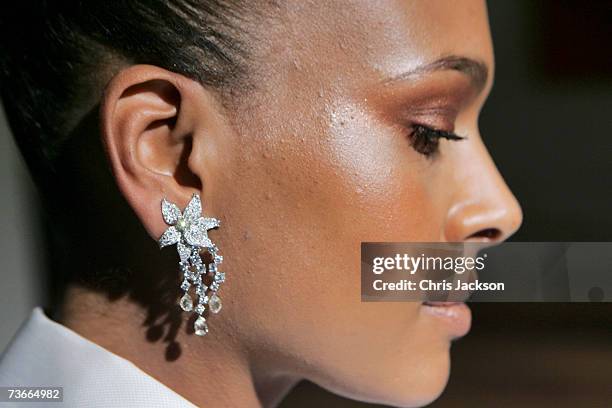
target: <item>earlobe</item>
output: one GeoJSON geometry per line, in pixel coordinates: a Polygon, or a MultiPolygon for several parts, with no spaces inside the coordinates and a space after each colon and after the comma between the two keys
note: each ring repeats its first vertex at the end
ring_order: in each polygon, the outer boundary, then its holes
{"type": "Polygon", "coordinates": [[[198,170],[189,166],[189,159],[193,152],[193,140],[197,127],[197,117],[191,113],[197,110],[188,106],[201,100],[193,95],[194,89],[198,89],[199,83],[190,88],[189,80],[179,75],[154,66],[136,65],[122,70],[108,84],[100,109],[101,131],[107,154],[118,187],[152,238],[157,239],[163,232],[165,225],[159,214],[161,199],[165,197],[177,202],[186,202],[195,193],[200,193],[202,184],[198,170]]]}

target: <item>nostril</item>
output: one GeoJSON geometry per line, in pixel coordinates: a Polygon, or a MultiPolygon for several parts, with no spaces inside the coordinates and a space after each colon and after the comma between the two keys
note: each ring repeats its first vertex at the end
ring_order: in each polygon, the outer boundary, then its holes
{"type": "Polygon", "coordinates": [[[499,229],[495,228],[487,228],[485,229],[479,230],[479,231],[469,236],[468,238],[486,238],[491,240],[495,240],[499,238],[500,237],[502,233],[499,229]]]}

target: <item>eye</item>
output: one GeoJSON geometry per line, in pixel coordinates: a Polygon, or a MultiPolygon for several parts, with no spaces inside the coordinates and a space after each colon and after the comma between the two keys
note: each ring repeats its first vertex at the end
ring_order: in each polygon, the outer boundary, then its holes
{"type": "Polygon", "coordinates": [[[451,132],[436,129],[418,124],[416,124],[411,126],[411,131],[409,136],[412,147],[419,153],[429,158],[433,157],[438,152],[440,139],[445,139],[453,141],[457,141],[465,139],[465,137],[459,136],[451,132]]]}

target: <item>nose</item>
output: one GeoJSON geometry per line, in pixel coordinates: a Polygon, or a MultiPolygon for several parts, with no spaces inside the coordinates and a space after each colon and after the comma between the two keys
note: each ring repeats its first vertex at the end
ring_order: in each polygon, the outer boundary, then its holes
{"type": "Polygon", "coordinates": [[[481,146],[481,160],[471,161],[471,165],[459,172],[458,179],[447,214],[443,232],[444,240],[452,242],[466,241],[493,242],[501,242],[509,237],[518,230],[522,222],[523,217],[521,208],[516,198],[512,193],[483,146],[481,146]]]}

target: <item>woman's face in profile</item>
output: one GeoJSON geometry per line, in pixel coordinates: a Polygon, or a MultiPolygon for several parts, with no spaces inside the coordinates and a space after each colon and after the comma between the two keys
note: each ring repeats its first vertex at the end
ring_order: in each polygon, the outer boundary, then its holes
{"type": "Polygon", "coordinates": [[[232,277],[224,290],[224,313],[216,322],[246,344],[254,359],[273,366],[270,373],[296,373],[344,396],[399,405],[424,404],[440,394],[448,378],[450,342],[467,331],[417,303],[361,303],[360,298],[360,242],[365,241],[500,241],[512,234],[522,221],[520,208],[489,157],[478,129],[478,116],[492,84],[493,54],[484,1],[397,1],[381,3],[366,1],[301,3],[287,10],[282,25],[267,27],[266,39],[257,45],[257,87],[239,107],[227,114],[233,130],[216,139],[215,152],[224,162],[204,184],[203,196],[212,213],[222,213],[227,222],[217,238],[226,255],[226,268],[232,277]],[[454,133],[464,140],[446,140],[437,136],[454,133]]]}

